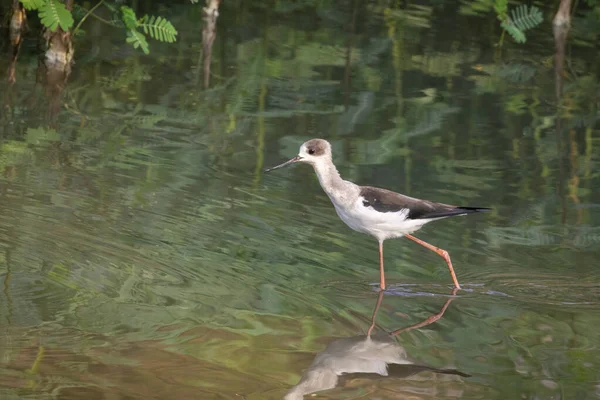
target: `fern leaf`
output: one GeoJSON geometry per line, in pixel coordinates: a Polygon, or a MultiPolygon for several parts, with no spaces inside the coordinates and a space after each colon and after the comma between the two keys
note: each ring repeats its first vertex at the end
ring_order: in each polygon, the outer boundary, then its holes
{"type": "Polygon", "coordinates": [[[130,29],[128,33],[128,38],[127,36],[126,42],[130,44],[135,48],[141,48],[145,54],[149,54],[149,50],[148,43],[145,36],[139,32],[134,29],[130,29]]]}
{"type": "Polygon", "coordinates": [[[526,41],[526,37],[524,32],[520,30],[516,27],[515,26],[505,21],[501,23],[501,27],[507,31],[513,38],[516,42],[521,43],[525,43],[526,41]]]}
{"type": "Polygon", "coordinates": [[[52,31],[56,31],[59,25],[66,32],[73,25],[74,21],[71,12],[66,9],[65,5],[57,0],[47,0],[41,8],[39,8],[39,16],[43,25],[52,31]]]}
{"type": "Polygon", "coordinates": [[[145,15],[139,22],[139,26],[143,28],[144,32],[149,35],[153,38],[160,41],[165,42],[171,43],[176,41],[177,32],[171,22],[164,18],[160,16],[157,17],[145,15]]]}
{"type": "Polygon", "coordinates": [[[131,30],[136,28],[138,24],[137,22],[137,18],[134,11],[130,7],[126,6],[122,6],[121,9],[122,15],[122,19],[126,27],[131,30]]]}
{"type": "Polygon", "coordinates": [[[22,0],[21,2],[23,6],[26,10],[36,10],[42,8],[46,2],[46,0],[22,0]]]}
{"type": "Polygon", "coordinates": [[[532,6],[528,9],[527,5],[521,5],[511,12],[512,17],[509,21],[519,29],[524,32],[525,31],[533,28],[540,24],[543,20],[543,16],[541,10],[535,6],[532,6]]]}
{"type": "Polygon", "coordinates": [[[523,43],[526,41],[525,31],[533,28],[540,24],[543,20],[543,16],[541,10],[535,6],[527,7],[527,5],[519,5],[516,9],[511,11],[511,14],[501,25],[513,38],[516,42],[523,43]]]}

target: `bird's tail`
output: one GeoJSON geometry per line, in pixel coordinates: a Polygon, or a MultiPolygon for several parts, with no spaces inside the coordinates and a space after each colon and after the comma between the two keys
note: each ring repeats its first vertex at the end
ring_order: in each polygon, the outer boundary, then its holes
{"type": "Polygon", "coordinates": [[[491,208],[475,207],[458,207],[455,209],[465,214],[481,212],[487,212],[491,210],[491,208]]]}
{"type": "Polygon", "coordinates": [[[441,218],[453,216],[457,216],[464,215],[481,212],[486,212],[491,210],[491,208],[475,207],[455,207],[443,210],[439,210],[425,215],[421,218],[441,218]]]}

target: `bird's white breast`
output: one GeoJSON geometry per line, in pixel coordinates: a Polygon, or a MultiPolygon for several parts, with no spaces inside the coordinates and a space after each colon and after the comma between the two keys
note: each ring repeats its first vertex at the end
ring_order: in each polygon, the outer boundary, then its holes
{"type": "Polygon", "coordinates": [[[346,206],[336,203],[335,199],[331,199],[333,204],[339,217],[351,228],[359,232],[368,234],[373,236],[379,240],[383,240],[403,236],[411,233],[419,229],[430,220],[426,219],[408,219],[409,210],[405,209],[395,212],[380,212],[363,204],[365,200],[362,196],[358,196],[356,201],[346,206]]]}

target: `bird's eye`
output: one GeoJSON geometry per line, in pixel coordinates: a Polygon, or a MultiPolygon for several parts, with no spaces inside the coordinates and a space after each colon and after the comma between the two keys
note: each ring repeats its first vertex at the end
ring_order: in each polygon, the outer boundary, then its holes
{"type": "Polygon", "coordinates": [[[308,152],[310,155],[314,155],[315,151],[314,149],[310,148],[309,150],[308,148],[308,152]]]}

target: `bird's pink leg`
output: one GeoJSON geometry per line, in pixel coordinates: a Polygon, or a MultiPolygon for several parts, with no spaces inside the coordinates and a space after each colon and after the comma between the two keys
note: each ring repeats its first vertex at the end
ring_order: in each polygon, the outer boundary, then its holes
{"type": "Polygon", "coordinates": [[[383,253],[383,242],[381,239],[379,242],[379,251],[380,271],[380,286],[381,290],[385,290],[386,287],[385,282],[384,268],[383,253]]]}
{"type": "Polygon", "coordinates": [[[419,239],[407,233],[406,237],[411,240],[435,252],[442,257],[443,257],[446,262],[453,280],[455,288],[460,289],[460,286],[456,277],[451,261],[450,257],[447,251],[434,246],[419,239]]]}

